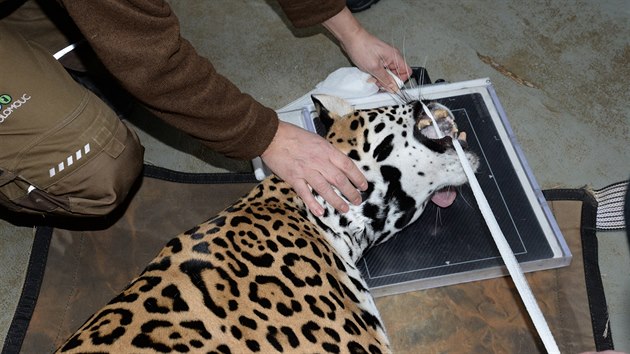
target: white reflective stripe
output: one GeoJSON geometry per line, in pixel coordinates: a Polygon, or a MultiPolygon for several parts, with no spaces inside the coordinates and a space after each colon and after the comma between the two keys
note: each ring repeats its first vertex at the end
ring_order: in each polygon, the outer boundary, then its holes
{"type": "Polygon", "coordinates": [[[32,185],[30,185],[27,190],[27,194],[31,194],[29,193],[36,189],[37,188],[32,185]]]}
{"type": "MultiPolygon", "coordinates": [[[[476,177],[471,165],[466,156],[461,145],[457,139],[452,139],[452,141],[480,209],[504,262],[535,327],[548,353],[560,353],[559,349],[540,308],[529,286],[522,270],[514,254],[500,228],[476,177]]],[[[425,113],[430,117],[437,132],[438,138],[445,137],[431,112],[425,104],[421,102],[425,113]]]]}
{"type": "Polygon", "coordinates": [[[83,156],[88,154],[91,150],[90,144],[88,143],[74,153],[74,155],[70,155],[63,161],[57,164],[56,166],[49,169],[49,177],[52,178],[58,173],[62,171],[67,167],[71,166],[77,161],[83,158],[83,156]]]}
{"type": "Polygon", "coordinates": [[[72,51],[77,45],[77,43],[73,43],[55,53],[53,56],[56,60],[58,60],[68,53],[72,51]]]}

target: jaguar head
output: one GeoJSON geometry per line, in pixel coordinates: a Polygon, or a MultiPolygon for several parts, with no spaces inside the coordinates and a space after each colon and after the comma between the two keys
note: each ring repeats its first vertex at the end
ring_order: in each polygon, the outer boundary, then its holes
{"type": "MultiPolygon", "coordinates": [[[[318,222],[325,225],[344,245],[355,262],[370,246],[383,242],[416,220],[432,198],[439,198],[442,188],[463,185],[467,179],[451,140],[457,138],[457,127],[450,109],[437,103],[431,103],[427,105],[435,118],[442,133],[438,134],[420,102],[362,110],[356,110],[345,100],[333,96],[316,95],[313,100],[327,140],[349,156],[364,173],[369,183],[368,190],[363,193],[363,203],[358,206],[351,205],[349,213],[339,214],[330,205],[318,222]]],[[[467,153],[467,157],[475,169],[479,165],[475,154],[467,153]]]]}

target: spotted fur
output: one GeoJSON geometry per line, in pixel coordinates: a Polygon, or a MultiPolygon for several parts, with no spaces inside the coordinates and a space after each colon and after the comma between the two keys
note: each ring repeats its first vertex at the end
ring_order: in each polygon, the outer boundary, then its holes
{"type": "MultiPolygon", "coordinates": [[[[354,112],[347,103],[328,96],[320,96],[314,99],[328,140],[353,159],[370,182],[360,206],[351,206],[349,213],[340,214],[319,198],[327,210],[321,218],[312,215],[288,185],[273,176],[262,182],[247,195],[208,221],[172,239],[137,278],[108,304],[97,312],[60,348],[59,352],[108,352],[113,353],[174,352],[236,353],[311,352],[389,353],[391,349],[383,324],[365,282],[356,266],[358,260],[369,247],[384,241],[418,218],[433,192],[444,186],[464,184],[466,180],[455,152],[441,141],[428,138],[417,126],[424,119],[417,103],[354,112]]],[[[452,116],[447,116],[446,127],[453,129],[452,116]]],[[[434,105],[436,112],[446,108],[434,105]]]]}

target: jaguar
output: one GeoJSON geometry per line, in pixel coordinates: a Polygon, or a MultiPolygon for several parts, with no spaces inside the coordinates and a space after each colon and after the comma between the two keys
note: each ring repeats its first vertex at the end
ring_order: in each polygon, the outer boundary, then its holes
{"type": "MultiPolygon", "coordinates": [[[[351,205],[348,212],[341,214],[319,197],[318,201],[326,207],[320,218],[311,213],[289,185],[273,175],[264,180],[248,194],[207,221],[171,239],[159,253],[123,291],[89,318],[57,351],[65,353],[88,352],[110,353],[171,352],[239,353],[308,352],[390,353],[392,349],[375,303],[357,266],[358,261],[370,247],[385,241],[417,219],[427,204],[446,186],[458,186],[466,183],[466,177],[451,141],[460,137],[451,111],[434,101],[428,104],[446,137],[438,139],[428,117],[418,100],[380,108],[356,110],[346,101],[332,96],[316,95],[313,99],[326,139],[350,157],[364,173],[369,183],[360,205],[351,205]]],[[[467,156],[475,168],[478,164],[476,156],[468,151],[467,156]]]]}

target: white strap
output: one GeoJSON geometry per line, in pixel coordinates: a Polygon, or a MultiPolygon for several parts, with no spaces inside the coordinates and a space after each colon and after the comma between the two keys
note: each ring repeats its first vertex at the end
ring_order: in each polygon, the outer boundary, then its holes
{"type": "MultiPolygon", "coordinates": [[[[511,277],[542,341],[548,353],[560,353],[559,349],[544,317],[529,286],[522,270],[516,258],[499,226],[470,164],[461,145],[457,139],[453,139],[452,141],[475,197],[478,205],[511,277]]],[[[431,118],[439,138],[445,137],[431,112],[423,102],[422,104],[424,112],[431,118]]]]}

